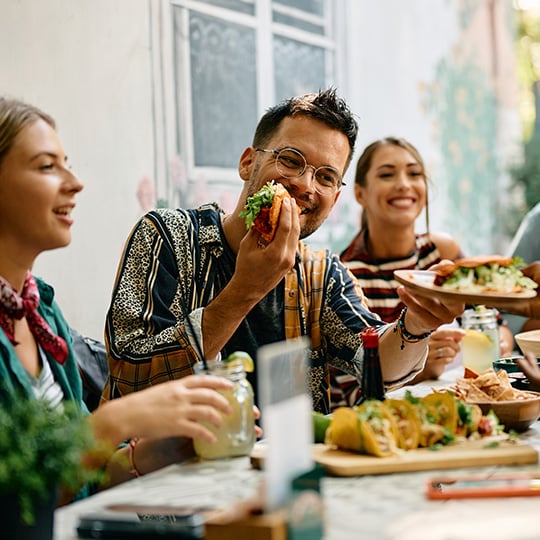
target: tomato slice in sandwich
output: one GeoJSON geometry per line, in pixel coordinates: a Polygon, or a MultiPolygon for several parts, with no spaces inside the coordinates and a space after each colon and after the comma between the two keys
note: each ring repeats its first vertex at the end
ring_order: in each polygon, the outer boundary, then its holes
{"type": "Polygon", "coordinates": [[[267,243],[273,240],[278,223],[283,200],[290,195],[283,185],[272,181],[267,183],[261,189],[247,199],[244,211],[238,215],[245,220],[247,230],[252,227],[260,233],[262,237],[267,243]]]}

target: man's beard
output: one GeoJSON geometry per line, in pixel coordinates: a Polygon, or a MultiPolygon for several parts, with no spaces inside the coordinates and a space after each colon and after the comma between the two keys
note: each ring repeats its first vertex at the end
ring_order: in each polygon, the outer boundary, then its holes
{"type": "MultiPolygon", "coordinates": [[[[306,219],[306,223],[301,227],[300,235],[300,239],[304,239],[316,232],[322,223],[320,222],[316,223],[312,220],[306,219]]],[[[306,214],[306,216],[310,216],[312,214],[306,214]]]]}

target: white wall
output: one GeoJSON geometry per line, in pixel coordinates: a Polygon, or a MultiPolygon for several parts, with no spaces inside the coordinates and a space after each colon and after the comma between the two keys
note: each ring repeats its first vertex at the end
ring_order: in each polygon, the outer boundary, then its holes
{"type": "Polygon", "coordinates": [[[54,285],[58,300],[71,324],[90,336],[102,339],[105,314],[123,242],[140,212],[135,194],[140,175],[152,173],[154,157],[152,132],[148,0],[0,0],[0,92],[24,99],[42,108],[56,119],[61,140],[71,163],[85,185],[74,214],[73,241],[69,248],[42,254],[34,270],[54,285]]]}

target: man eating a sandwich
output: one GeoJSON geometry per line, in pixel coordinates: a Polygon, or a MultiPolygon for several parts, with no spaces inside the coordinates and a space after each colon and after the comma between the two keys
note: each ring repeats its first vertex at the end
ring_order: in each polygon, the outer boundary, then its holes
{"type": "MultiPolygon", "coordinates": [[[[366,308],[361,291],[351,274],[329,250],[312,251],[302,240],[317,230],[329,215],[341,193],[343,177],[352,158],[358,126],[348,106],[332,89],[289,99],[269,109],[259,121],[252,142],[239,157],[238,173],[243,184],[235,209],[227,215],[214,202],[195,209],[161,209],[148,212],[131,231],[119,267],[106,324],[106,340],[109,356],[110,376],[102,397],[107,400],[174,378],[192,374],[192,366],[204,356],[208,360],[239,350],[248,352],[255,360],[255,373],[249,374],[257,395],[256,367],[257,349],[262,345],[302,336],[311,338],[309,385],[314,409],[327,414],[331,408],[328,389],[328,364],[335,366],[360,380],[364,356],[359,333],[366,325],[379,327],[381,367],[387,390],[411,380],[424,366],[430,332],[442,324],[451,322],[465,307],[461,304],[443,304],[436,299],[416,298],[402,286],[398,293],[407,307],[395,323],[384,324],[366,308]],[[275,193],[260,194],[261,190],[273,191],[278,184],[283,187],[279,209],[271,209],[275,193]],[[260,220],[265,222],[262,227],[254,225],[261,208],[266,207],[260,220]],[[254,197],[268,199],[255,208],[254,197]]],[[[358,384],[343,389],[351,405],[358,399],[361,391],[358,384]]]]}

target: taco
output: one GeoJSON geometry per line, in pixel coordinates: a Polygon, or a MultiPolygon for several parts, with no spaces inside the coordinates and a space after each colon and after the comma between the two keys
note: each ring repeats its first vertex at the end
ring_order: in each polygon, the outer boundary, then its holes
{"type": "Polygon", "coordinates": [[[433,418],[434,423],[441,425],[447,429],[452,433],[455,433],[458,421],[458,408],[453,393],[448,391],[443,392],[434,392],[420,399],[428,407],[433,418]]]}
{"type": "Polygon", "coordinates": [[[408,390],[405,395],[406,400],[410,402],[416,410],[420,420],[421,425],[420,429],[419,446],[422,447],[429,447],[435,444],[443,442],[447,431],[444,426],[437,423],[438,414],[434,405],[425,401],[421,398],[414,397],[408,390]]]}
{"type": "Polygon", "coordinates": [[[402,399],[391,399],[387,398],[383,403],[391,412],[395,420],[397,428],[397,441],[398,447],[405,450],[409,450],[418,448],[420,440],[421,426],[420,418],[416,409],[409,401],[402,399]]]}
{"type": "Polygon", "coordinates": [[[376,400],[366,400],[360,406],[354,407],[359,419],[361,436],[365,453],[380,457],[385,457],[393,455],[397,453],[397,444],[398,432],[395,420],[389,409],[385,406],[383,402],[376,400]]]}
{"type": "Polygon", "coordinates": [[[341,449],[359,452],[363,451],[362,437],[360,431],[360,425],[358,416],[356,412],[353,408],[345,407],[340,407],[334,410],[330,424],[326,431],[325,442],[336,446],[341,449]]]}
{"type": "Polygon", "coordinates": [[[456,433],[458,436],[467,437],[472,434],[478,432],[481,420],[483,416],[482,410],[477,404],[467,403],[455,397],[458,413],[458,419],[456,433]]]}

